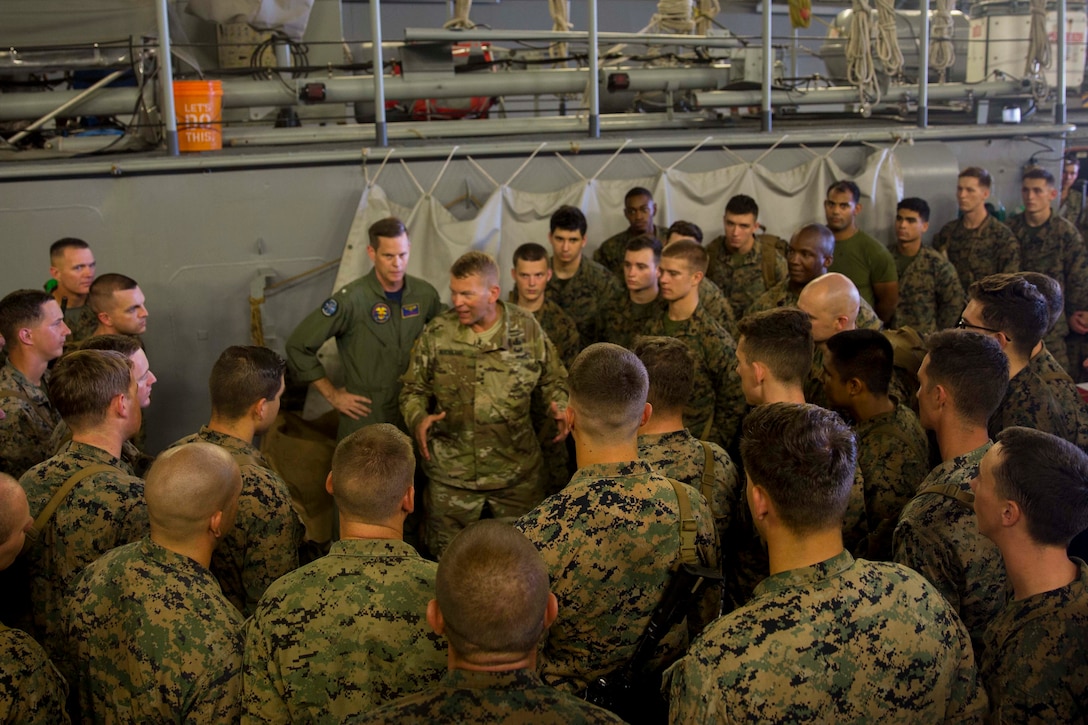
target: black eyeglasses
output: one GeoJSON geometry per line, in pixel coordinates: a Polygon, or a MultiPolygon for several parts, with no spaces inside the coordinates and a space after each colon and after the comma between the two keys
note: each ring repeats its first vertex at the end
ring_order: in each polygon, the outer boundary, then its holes
{"type": "MultiPolygon", "coordinates": [[[[970,329],[993,333],[1000,333],[1004,334],[1001,330],[975,325],[969,323],[961,316],[955,326],[958,329],[970,329]]],[[[1005,334],[1005,338],[1011,342],[1011,339],[1005,334]]]]}

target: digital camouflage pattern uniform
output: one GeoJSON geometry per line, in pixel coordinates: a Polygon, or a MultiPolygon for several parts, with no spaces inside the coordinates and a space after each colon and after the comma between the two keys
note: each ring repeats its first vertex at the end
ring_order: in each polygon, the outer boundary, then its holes
{"type": "Polygon", "coordinates": [[[1083,237],[1088,230],[1088,206],[1086,202],[1085,189],[1083,181],[1078,181],[1070,188],[1064,201],[1060,201],[1058,215],[1070,222],[1076,227],[1083,237]]]}
{"type": "MultiPolygon", "coordinates": [[[[154,457],[142,452],[130,439],[122,444],[121,459],[133,472],[136,476],[142,478],[153,463],[154,457]]],[[[49,442],[50,456],[54,455],[64,448],[72,439],[72,431],[66,422],[62,419],[53,432],[49,442]]]]}
{"type": "Polygon", "coordinates": [[[1088,310],[1088,253],[1081,235],[1073,224],[1067,220],[1051,213],[1046,222],[1037,228],[1029,226],[1024,214],[1013,216],[1008,223],[1009,227],[1019,240],[1021,270],[1040,272],[1059,282],[1063,291],[1064,301],[1064,314],[1044,338],[1047,347],[1061,365],[1073,375],[1079,374],[1080,360],[1070,361],[1066,348],[1065,338],[1069,333],[1068,319],[1075,311],[1088,310]]]}
{"type": "Polygon", "coordinates": [[[49,444],[53,430],[61,419],[50,402],[43,387],[35,386],[8,361],[0,370],[0,408],[5,416],[0,421],[0,470],[18,479],[31,467],[49,458],[52,454],[49,444]]]}
{"type": "Polygon", "coordinates": [[[625,296],[623,287],[608,269],[583,255],[577,271],[569,279],[561,280],[555,273],[546,285],[546,297],[560,306],[575,322],[583,347],[604,340],[603,312],[611,302],[625,296]]]}
{"type": "Polygon", "coordinates": [[[690,318],[677,322],[668,320],[667,308],[651,321],[646,330],[646,335],[674,337],[685,343],[695,358],[694,386],[690,400],[684,411],[683,420],[685,427],[701,440],[708,440],[728,449],[736,435],[747,406],[736,370],[736,345],[730,334],[712,319],[700,303],[690,318]]]}
{"type": "Polygon", "coordinates": [[[981,722],[986,704],[966,630],[938,592],[918,574],[898,565],[855,560],[845,551],[819,564],[778,573],[761,582],[749,604],[717,620],[693,643],[686,656],[666,672],[666,688],[670,695],[670,723],[777,722],[892,723],[981,722]]]}
{"type": "Polygon", "coordinates": [[[239,719],[242,687],[243,618],[223,595],[210,570],[195,560],[162,547],[148,537],[111,551],[89,566],[75,583],[69,610],[68,634],[78,665],[78,693],[84,722],[153,722],[232,723],[239,719]]]}
{"type": "Polygon", "coordinates": [[[945,254],[956,270],[964,291],[968,290],[972,282],[997,273],[1021,271],[1020,244],[1017,238],[1007,226],[988,214],[983,223],[976,229],[967,229],[961,218],[945,224],[931,241],[934,249],[945,254]]]}
{"type": "Polygon", "coordinates": [[[411,546],[401,541],[352,539],[333,542],[329,554],[280,579],[269,588],[246,626],[243,723],[338,723],[351,714],[368,712],[401,696],[427,688],[440,679],[447,668],[445,640],[434,633],[426,620],[427,603],[435,596],[436,563],[424,560],[411,546]]]}
{"type": "Polygon", "coordinates": [[[241,470],[242,484],[235,524],[220,542],[212,556],[210,569],[219,581],[226,597],[239,611],[248,616],[254,612],[258,601],[271,583],[299,566],[298,554],[304,531],[302,524],[293,507],[288,486],[271,468],[258,449],[241,439],[202,426],[198,433],[176,441],[171,448],[194,442],[206,442],[220,447],[230,453],[241,470]]]}
{"type": "Polygon", "coordinates": [[[1011,378],[1004,398],[989,422],[990,437],[994,438],[1000,431],[1013,426],[1023,426],[1050,433],[1066,440],[1083,449],[1088,448],[1088,411],[1073,382],[1045,346],[1041,351],[1031,358],[1028,365],[1011,378]]]}
{"type": "Polygon", "coordinates": [[[318,351],[328,338],[335,338],[343,371],[345,389],[351,393],[371,398],[371,413],[356,420],[341,414],[339,418],[338,439],[369,424],[387,422],[407,431],[399,410],[399,378],[407,367],[412,346],[426,324],[444,309],[435,287],[423,280],[406,274],[399,302],[387,296],[372,269],[368,274],[342,287],[318,309],[309,314],[292,333],[286,344],[286,357],[296,379],[306,384],[326,377],[326,371],[318,357],[318,351]]]}
{"type": "Polygon", "coordinates": [[[888,247],[899,269],[899,301],[896,309],[892,327],[910,326],[923,336],[935,331],[954,327],[965,306],[965,294],[955,269],[945,257],[928,247],[922,246],[917,255],[912,257],[901,254],[895,244],[888,247]]]}
{"type": "Polygon", "coordinates": [[[868,559],[891,560],[893,532],[901,511],[914,495],[929,472],[928,439],[915,414],[896,398],[891,397],[896,410],[880,414],[855,425],[858,441],[858,466],[864,479],[865,505],[868,524],[868,559]]]}
{"type": "MultiPolygon", "coordinates": [[[[593,253],[593,260],[615,274],[622,286],[624,278],[624,264],[627,245],[631,240],[644,235],[640,232],[634,232],[630,229],[625,230],[606,239],[593,253]]],[[[668,235],[667,228],[654,225],[653,236],[664,245],[668,235]]]]}
{"type": "MultiPolygon", "coordinates": [[[[793,291],[790,287],[790,280],[787,278],[768,290],[757,298],[748,309],[744,315],[750,315],[761,311],[785,307],[796,307],[800,291],[793,291]]],[[[855,323],[856,329],[870,329],[879,331],[883,328],[883,324],[870,304],[862,298],[859,305],[859,311],[855,323]]]]}
{"type": "Polygon", "coordinates": [[[21,630],[8,628],[0,623],[0,722],[25,725],[45,725],[68,724],[70,720],[65,708],[68,692],[68,685],[40,645],[29,635],[21,630]]]}
{"type": "MultiPolygon", "coordinates": [[[[726,247],[725,236],[719,236],[706,245],[709,262],[706,276],[717,285],[729,301],[735,318],[740,319],[753,301],[768,289],[763,273],[763,244],[760,238],[756,238],[751,250],[746,253],[733,253],[726,247]]],[[[776,254],[774,276],[774,282],[786,279],[788,275],[788,267],[785,258],[776,254]]]]}
{"type": "Polygon", "coordinates": [[[971,504],[974,498],[969,482],[978,475],[979,462],[993,444],[989,442],[977,449],[943,462],[930,473],[919,487],[918,493],[904,508],[894,533],[893,546],[894,562],[910,567],[927,578],[941,593],[960,617],[971,636],[974,652],[981,657],[983,634],[987,625],[1005,605],[1007,576],[1000,552],[994,543],[979,532],[977,518],[971,504]],[[931,487],[950,486],[963,498],[957,499],[940,492],[927,492],[931,487]]]}
{"type": "Polygon", "coordinates": [[[65,309],[64,314],[65,323],[69,328],[71,333],[65,342],[65,351],[69,351],[78,343],[92,336],[99,325],[99,320],[89,304],[85,302],[81,307],[70,307],[65,309]]]}
{"type": "Polygon", "coordinates": [[[431,460],[420,460],[430,483],[427,490],[427,544],[437,555],[460,529],[479,518],[486,503],[496,518],[512,518],[527,512],[542,499],[541,450],[530,420],[531,396],[539,388],[542,401],[555,402],[561,410],[567,405],[566,371],[556,351],[532,315],[511,304],[501,303],[498,333],[488,341],[481,340],[471,328],[460,323],[454,311],[442,314],[428,325],[414,347],[409,368],[402,379],[401,406],[406,423],[413,432],[427,414],[442,411],[447,417],[433,424],[427,434],[431,460]]]}
{"type": "Polygon", "coordinates": [[[534,671],[527,669],[497,672],[458,670],[449,671],[439,684],[417,694],[404,697],[380,709],[345,720],[347,724],[378,724],[399,725],[413,723],[420,725],[458,725],[470,723],[474,725],[610,725],[625,722],[617,716],[574,696],[545,685],[534,671]]]}
{"type": "Polygon", "coordinates": [[[713,443],[706,444],[710,449],[710,475],[706,476],[707,458],[703,444],[686,429],[664,433],[638,435],[639,457],[660,475],[685,483],[701,493],[709,504],[714,519],[720,542],[726,541],[726,534],[740,513],[741,507],[746,506],[744,481],[740,479],[737,467],[723,448],[713,443]]]}
{"type": "Polygon", "coordinates": [[[19,481],[27,495],[31,516],[36,518],[54,495],[71,476],[92,465],[105,464],[118,470],[92,474],[77,483],[42,530],[37,542],[27,545],[23,555],[27,558],[36,635],[63,673],[68,674],[63,626],[63,613],[70,585],[84,568],[115,547],[138,540],[149,532],[149,522],[144,497],[144,482],[132,475],[126,464],[103,449],[73,441],[58,454],[30,469],[19,481]]]}
{"type": "Polygon", "coordinates": [[[1064,587],[1010,602],[993,621],[985,636],[986,647],[980,661],[980,672],[990,694],[992,722],[1024,724],[1082,723],[1088,721],[1088,583],[1088,565],[1075,558],[1079,571],[1077,578],[1064,587]]]}
{"type": "MultiPolygon", "coordinates": [[[[673,485],[640,460],[619,463],[590,465],[579,469],[567,487],[518,520],[515,524],[539,550],[551,576],[552,590],[559,602],[559,616],[549,630],[540,655],[539,670],[545,682],[568,692],[582,692],[589,681],[613,671],[629,659],[668,583],[670,565],[680,556],[680,509],[673,485]]],[[[718,550],[712,515],[705,500],[692,489],[690,497],[693,516],[697,525],[696,544],[703,567],[718,568],[718,550]]],[[[681,655],[687,643],[688,626],[676,626],[660,642],[656,656],[666,664],[681,655]]],[[[719,592],[712,587],[689,626],[696,632],[716,615],[719,592]]]]}
{"type": "Polygon", "coordinates": [[[667,309],[667,302],[659,298],[646,303],[634,303],[626,293],[622,298],[612,301],[604,310],[604,333],[605,341],[630,349],[634,346],[635,339],[647,334],[651,321],[667,309]]]}
{"type": "Polygon", "coordinates": [[[730,303],[716,284],[705,276],[700,282],[698,289],[700,302],[713,319],[735,338],[737,334],[737,318],[730,303]]]}

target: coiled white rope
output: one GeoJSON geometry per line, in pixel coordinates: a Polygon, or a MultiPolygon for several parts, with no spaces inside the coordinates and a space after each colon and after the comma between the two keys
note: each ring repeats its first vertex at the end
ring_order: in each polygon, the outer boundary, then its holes
{"type": "Polygon", "coordinates": [[[698,0],[696,16],[696,25],[695,32],[699,35],[706,35],[711,28],[714,20],[720,11],[720,5],[718,0],[698,0]]]}
{"type": "Polygon", "coordinates": [[[871,8],[866,0],[853,0],[849,29],[849,36],[845,51],[847,63],[847,77],[849,82],[858,87],[860,101],[864,105],[879,102],[880,92],[877,80],[872,51],[872,35],[871,8]]]}
{"type": "MultiPolygon", "coordinates": [[[[1025,74],[1032,82],[1032,94],[1037,102],[1045,99],[1049,91],[1044,71],[1051,67],[1051,56],[1049,40],[1046,29],[1046,0],[1030,0],[1031,17],[1029,35],[1029,43],[1025,67],[1025,74]]],[[[1063,28],[1058,32],[1064,32],[1063,28]]]]}
{"type": "MultiPolygon", "coordinates": [[[[552,31],[563,32],[569,31],[573,28],[573,24],[569,20],[568,8],[566,0],[548,0],[549,12],[553,22],[552,31]]],[[[549,53],[552,58],[566,58],[568,53],[568,44],[565,42],[551,44],[549,47],[549,53]]]]}
{"type": "Polygon", "coordinates": [[[899,46],[896,22],[896,14],[893,0],[875,0],[877,11],[877,29],[875,45],[876,57],[881,62],[884,72],[890,77],[900,77],[904,65],[903,56],[899,46]]]}
{"type": "Polygon", "coordinates": [[[443,29],[471,29],[476,27],[475,23],[471,21],[469,16],[471,10],[472,0],[454,0],[454,10],[453,17],[443,25],[443,29]]]}
{"type": "Polygon", "coordinates": [[[947,79],[948,69],[954,66],[956,58],[953,40],[954,26],[951,12],[953,0],[936,0],[935,9],[931,22],[931,37],[929,57],[929,67],[939,73],[939,82],[944,83],[947,79]]]}

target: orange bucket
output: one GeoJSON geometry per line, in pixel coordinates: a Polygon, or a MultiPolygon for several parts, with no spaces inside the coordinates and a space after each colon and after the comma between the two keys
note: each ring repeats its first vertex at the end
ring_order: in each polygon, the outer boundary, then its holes
{"type": "Polygon", "coordinates": [[[221,128],[222,124],[222,81],[212,80],[210,81],[174,81],[175,111],[178,129],[178,144],[180,152],[192,152],[220,150],[222,146],[221,128]]]}

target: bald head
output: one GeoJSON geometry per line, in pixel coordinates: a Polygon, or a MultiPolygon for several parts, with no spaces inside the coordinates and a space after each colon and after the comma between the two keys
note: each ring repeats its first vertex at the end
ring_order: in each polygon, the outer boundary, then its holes
{"type": "Polygon", "coordinates": [[[15,560],[23,546],[26,531],[32,523],[26,496],[23,489],[14,478],[5,473],[0,473],[0,570],[8,568],[15,560]]]}
{"type": "Polygon", "coordinates": [[[853,282],[847,277],[838,273],[828,273],[809,282],[800,293],[797,306],[809,315],[812,322],[812,331],[814,340],[819,343],[824,342],[833,335],[841,331],[854,329],[860,305],[860,296],[853,282]]]}
{"type": "Polygon", "coordinates": [[[159,455],[147,474],[145,486],[145,496],[153,537],[159,530],[173,539],[185,539],[197,536],[205,532],[213,515],[219,512],[232,511],[242,484],[240,470],[230,454],[218,446],[202,442],[196,442],[168,450],[159,455]]]}

